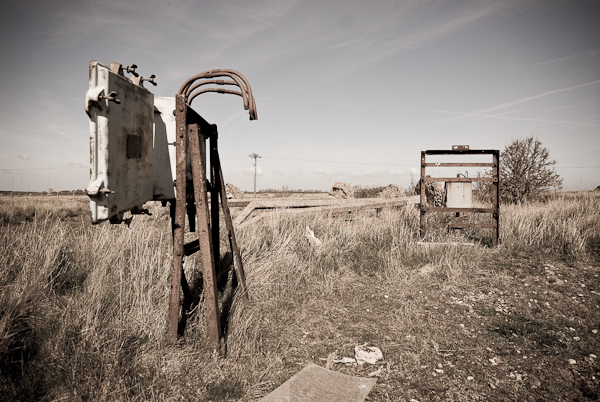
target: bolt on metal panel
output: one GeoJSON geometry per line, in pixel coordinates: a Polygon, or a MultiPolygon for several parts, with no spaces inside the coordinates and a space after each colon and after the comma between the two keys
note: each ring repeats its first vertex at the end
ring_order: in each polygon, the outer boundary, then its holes
{"type": "Polygon", "coordinates": [[[90,65],[90,74],[89,89],[86,94],[85,108],[90,120],[90,138],[91,160],[90,182],[85,190],[90,197],[93,223],[120,217],[125,212],[141,206],[147,201],[152,199],[153,182],[152,177],[153,139],[153,94],[125,77],[113,72],[107,67],[93,60],[90,65]]]}

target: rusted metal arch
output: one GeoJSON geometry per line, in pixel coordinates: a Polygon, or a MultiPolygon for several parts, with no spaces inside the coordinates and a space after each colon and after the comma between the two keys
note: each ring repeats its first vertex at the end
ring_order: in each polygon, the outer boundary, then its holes
{"type": "MultiPolygon", "coordinates": [[[[256,112],[256,107],[248,81],[240,73],[235,72],[235,70],[211,70],[200,74],[195,77],[190,78],[187,83],[182,86],[182,90],[185,86],[185,94],[186,98],[190,96],[194,89],[195,89],[202,84],[191,85],[195,80],[202,79],[226,76],[234,80],[244,95],[242,95],[244,102],[244,107],[246,110],[250,109],[250,119],[252,120],[257,119],[256,112]],[[240,82],[240,78],[242,79],[244,83],[240,82]],[[241,77],[236,76],[237,73],[241,77]]],[[[191,101],[187,102],[191,104],[191,101]]]]}
{"type": "Polygon", "coordinates": [[[230,76],[234,81],[225,80],[219,79],[213,79],[201,81],[195,84],[189,88],[186,92],[186,96],[190,96],[196,89],[204,85],[212,84],[221,85],[233,85],[237,86],[244,91],[245,96],[243,97],[245,104],[244,106],[246,110],[249,108],[248,95],[246,89],[244,85],[238,78],[234,76],[230,76]]]}
{"type": "MultiPolygon", "coordinates": [[[[243,97],[242,93],[237,91],[224,89],[216,88],[205,88],[205,89],[195,92],[192,96],[188,98],[188,104],[191,104],[193,100],[194,99],[199,95],[203,93],[209,92],[213,92],[227,94],[232,94],[237,95],[243,97]]],[[[245,110],[248,110],[248,107],[245,107],[245,110]]]]}
{"type": "Polygon", "coordinates": [[[194,86],[194,88],[190,88],[195,81],[201,79],[212,78],[220,76],[226,76],[232,78],[240,88],[243,99],[245,94],[247,97],[248,105],[250,116],[250,120],[256,120],[257,116],[256,107],[251,88],[247,79],[240,73],[234,70],[228,69],[216,69],[203,72],[192,77],[185,82],[181,87],[178,94],[183,95],[187,98],[189,97],[191,91],[201,85],[194,86]],[[244,85],[240,85],[240,84],[236,78],[243,80],[244,85]]]}
{"type": "Polygon", "coordinates": [[[235,70],[229,69],[220,69],[216,70],[211,70],[211,72],[215,72],[232,74],[240,78],[244,83],[246,87],[246,90],[250,104],[251,113],[254,112],[254,119],[257,119],[256,108],[255,102],[253,96],[251,87],[248,81],[242,74],[235,70]]]}
{"type": "MultiPolygon", "coordinates": [[[[219,80],[214,80],[216,79],[201,81],[195,84],[187,89],[185,94],[188,100],[188,104],[191,104],[193,99],[199,94],[197,93],[190,97],[195,90],[201,86],[210,84],[223,85],[234,85],[238,86],[241,90],[239,94],[242,96],[244,103],[244,109],[247,110],[249,109],[249,102],[248,95],[243,84],[237,77],[227,75],[235,81],[219,80]]],[[[209,91],[202,91],[200,93],[205,92],[211,92],[209,91]]],[[[237,94],[237,92],[227,92],[232,93],[237,94]]]]}

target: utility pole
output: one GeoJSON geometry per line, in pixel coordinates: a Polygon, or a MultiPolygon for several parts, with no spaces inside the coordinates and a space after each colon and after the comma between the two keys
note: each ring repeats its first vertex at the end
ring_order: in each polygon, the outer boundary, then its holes
{"type": "Polygon", "coordinates": [[[248,155],[255,160],[254,163],[254,198],[256,198],[256,182],[257,164],[257,158],[261,158],[262,157],[258,155],[255,153],[248,155]]]}

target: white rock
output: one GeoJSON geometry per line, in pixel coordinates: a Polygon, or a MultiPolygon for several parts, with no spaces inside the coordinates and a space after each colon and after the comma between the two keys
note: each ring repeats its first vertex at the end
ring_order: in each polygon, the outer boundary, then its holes
{"type": "Polygon", "coordinates": [[[370,346],[366,344],[355,346],[355,354],[356,362],[360,365],[365,363],[374,364],[378,361],[383,359],[383,355],[380,349],[376,347],[370,346]]]}
{"type": "Polygon", "coordinates": [[[573,365],[574,364],[576,364],[576,361],[573,359],[569,359],[568,362],[573,365]]]}
{"type": "Polygon", "coordinates": [[[306,229],[305,236],[311,246],[316,247],[320,247],[322,243],[320,239],[316,238],[313,231],[307,226],[306,229]]]}

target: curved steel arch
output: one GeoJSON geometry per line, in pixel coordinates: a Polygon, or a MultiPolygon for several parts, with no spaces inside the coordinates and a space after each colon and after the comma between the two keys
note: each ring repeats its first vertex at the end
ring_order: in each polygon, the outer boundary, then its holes
{"type": "Polygon", "coordinates": [[[200,73],[188,79],[180,88],[178,94],[184,95],[188,104],[197,96],[203,93],[210,92],[225,93],[229,93],[241,96],[244,102],[244,109],[249,110],[250,120],[257,120],[256,106],[248,80],[240,73],[235,70],[227,69],[216,69],[200,73]],[[194,90],[205,84],[214,83],[218,85],[235,85],[240,88],[240,92],[229,90],[221,90],[213,88],[209,90],[205,89],[198,92],[191,96],[194,90]],[[219,77],[222,76],[229,77],[235,81],[229,81],[217,82],[218,80],[209,80],[212,82],[199,83],[193,85],[195,81],[205,79],[219,77]]]}

